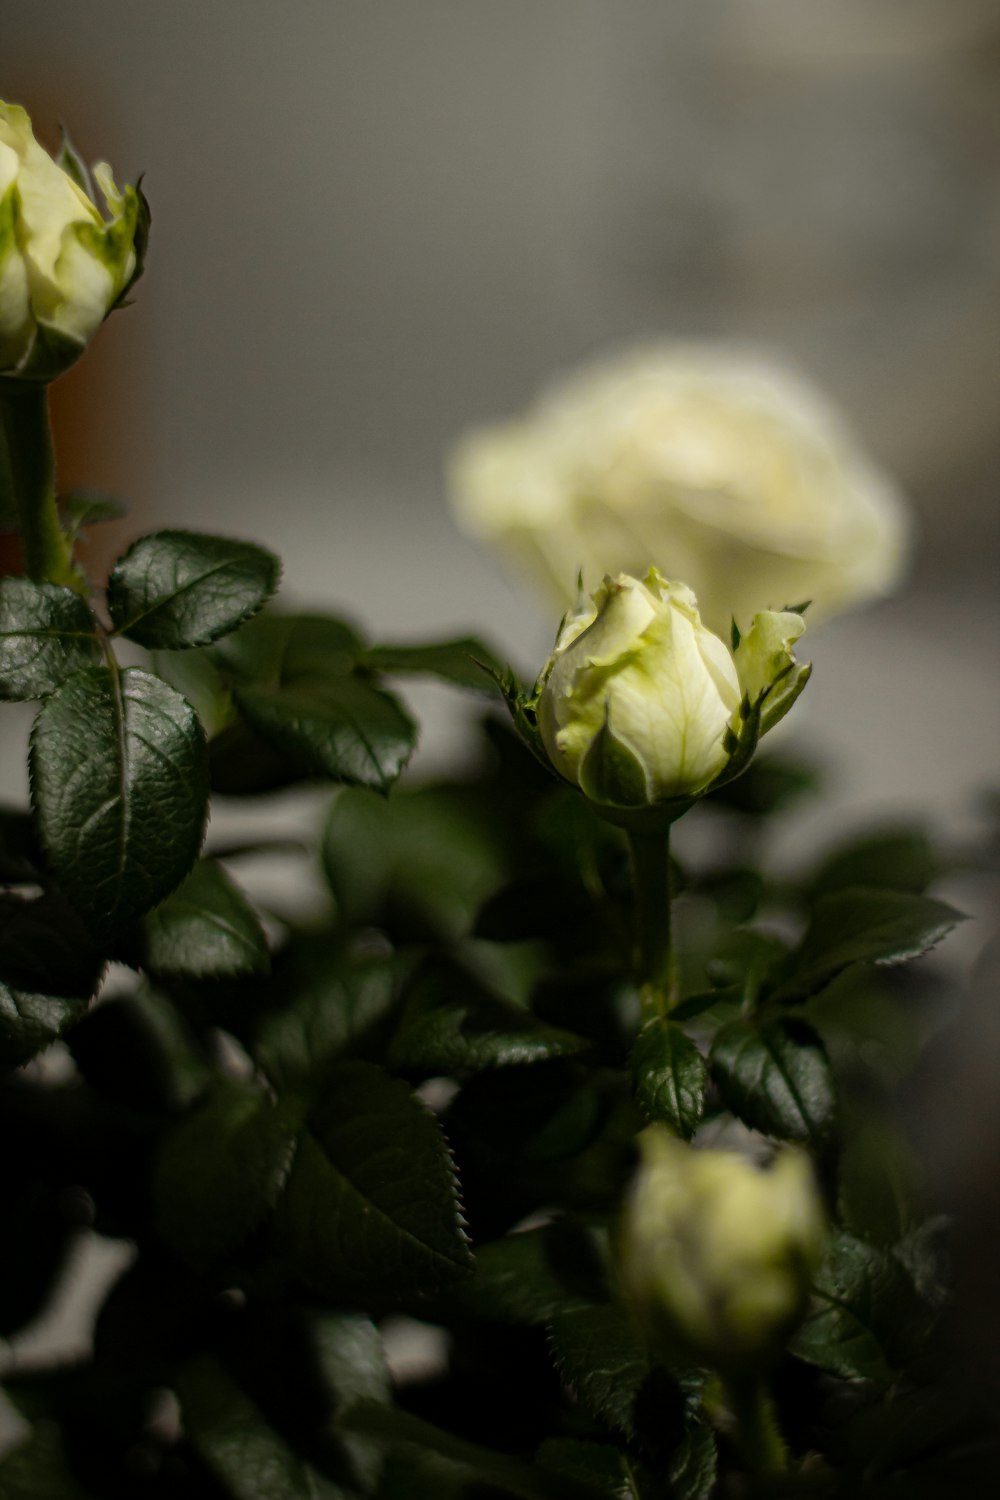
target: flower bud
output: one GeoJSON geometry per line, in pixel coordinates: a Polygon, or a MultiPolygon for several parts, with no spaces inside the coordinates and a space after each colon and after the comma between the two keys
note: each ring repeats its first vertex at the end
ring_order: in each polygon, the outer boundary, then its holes
{"type": "Polygon", "coordinates": [[[607,577],[588,605],[565,619],[540,683],[537,720],[543,744],[554,769],[605,808],[640,809],[695,797],[726,776],[731,766],[744,766],[760,732],[780,719],[805,683],[809,668],[797,666],[789,648],[804,628],[800,615],[789,612],[759,614],[733,651],[702,624],[694,595],[685,585],[667,581],[653,568],[642,582],[626,575],[607,577]]]}
{"type": "Polygon", "coordinates": [[[621,1265],[624,1287],[648,1334],[673,1354],[733,1375],[764,1367],[776,1357],[806,1311],[811,1276],[822,1256],[825,1236],[824,1218],[810,1164],[805,1154],[789,1149],[780,1152],[768,1170],[733,1152],[692,1149],[661,1126],[653,1125],[640,1134],[641,1164],[625,1213],[621,1246],[621,1265]]]}
{"type": "Polygon", "coordinates": [[[104,217],[90,194],[87,174],[67,143],[57,163],[36,142],[28,115],[21,107],[0,103],[0,380],[49,382],[70,365],[140,273],[149,214],[140,191],[130,186],[119,192],[108,164],[100,163],[93,171],[110,217],[104,217]]]}

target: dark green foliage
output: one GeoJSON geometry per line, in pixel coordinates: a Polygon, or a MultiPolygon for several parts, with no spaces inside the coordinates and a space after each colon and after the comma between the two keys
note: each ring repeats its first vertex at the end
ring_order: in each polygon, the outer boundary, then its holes
{"type": "Polygon", "coordinates": [[[16,700],[42,698],[55,691],[74,669],[97,665],[102,655],[93,617],[85,602],[70,589],[26,579],[0,578],[0,698],[16,700]]]}
{"type": "MultiPolygon", "coordinates": [[[[169,531],[137,542],[116,566],[108,591],[112,637],[76,591],[10,579],[0,586],[0,692],[42,699],[31,746],[33,816],[0,811],[0,1127],[9,1146],[0,1180],[6,1230],[0,1250],[0,1336],[19,1336],[59,1295],[71,1253],[89,1226],[132,1244],[135,1256],[99,1308],[93,1349],[69,1369],[7,1380],[26,1435],[0,1462],[0,1496],[87,1500],[497,1500],[731,1500],[737,1496],[877,1500],[971,1493],[998,1453],[994,1427],[952,1341],[952,1236],[891,1107],[950,1005],[895,967],[937,943],[960,917],[927,888],[955,862],[905,826],[857,840],[811,863],[790,887],[756,866],[752,838],[816,777],[792,763],[760,758],[708,798],[709,853],[669,864],[675,900],[670,994],[651,991],[635,961],[636,912],[626,836],[537,762],[537,702],[477,639],[375,646],[334,615],[258,613],[278,577],[274,559],[253,545],[169,531]],[[634,1308],[620,1270],[621,1210],[636,1163],[636,1136],[652,1123],[702,1147],[755,1133],[761,1154],[786,1141],[812,1155],[830,1218],[830,1243],[805,1318],[772,1371],[777,1420],[791,1443],[791,1475],[754,1487],[717,1377],[672,1364],[672,1341],[634,1308]],[[462,778],[398,787],[417,729],[383,681],[423,675],[507,700],[521,739],[494,713],[462,778]],[[198,858],[212,789],[247,798],[318,779],[334,789],[313,830],[237,837],[198,858]],[[300,914],[280,891],[267,927],[237,882],[252,855],[254,892],[271,854],[312,861],[315,900],[300,914]],[[408,1380],[391,1373],[401,1315],[438,1353],[408,1380]],[[151,671],[116,664],[113,635],[154,648],[151,671]]],[[[748,707],[733,745],[740,764],[753,750],[760,712],[748,707]]],[[[105,514],[81,498],[75,524],[105,514]]]]}
{"type": "Polygon", "coordinates": [[[636,1102],[646,1121],[661,1121],[686,1138],[692,1136],[703,1116],[707,1069],[698,1048],[675,1022],[657,1018],[646,1023],[637,1037],[630,1059],[636,1102]]]}
{"type": "Polygon", "coordinates": [[[107,600],[114,630],[148,648],[172,650],[206,645],[229,633],[261,608],[277,587],[281,567],[276,556],[253,544],[181,531],[164,531],[140,537],[115,565],[108,583],[107,600]]]}
{"type": "Polygon", "coordinates": [[[133,667],[122,671],[97,668],[75,673],[44,703],[33,730],[31,755],[32,795],[42,839],[61,887],[98,932],[121,928],[153,907],[176,886],[193,864],[201,841],[207,810],[207,772],[203,734],[189,705],[160,679],[133,667]]]}

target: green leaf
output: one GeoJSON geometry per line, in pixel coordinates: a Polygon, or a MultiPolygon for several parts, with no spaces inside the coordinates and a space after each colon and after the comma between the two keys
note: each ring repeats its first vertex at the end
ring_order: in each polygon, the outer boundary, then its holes
{"type": "Polygon", "coordinates": [[[196,978],[205,978],[266,973],[271,965],[267,941],[257,915],[237,886],[215,860],[201,859],[180,887],[143,920],[143,944],[145,965],[150,972],[196,978]]]}
{"type": "Polygon", "coordinates": [[[274,1004],[267,1009],[254,1040],[253,1054],[275,1087],[282,1091],[306,1086],[323,1075],[330,1063],[363,1041],[369,1033],[379,1029],[398,1001],[399,965],[382,957],[350,961],[322,940],[315,944],[300,942],[278,962],[269,991],[274,991],[274,1004]]]}
{"type": "Polygon", "coordinates": [[[630,1064],[636,1103],[647,1122],[664,1122],[686,1139],[691,1137],[701,1121],[708,1075],[706,1064],[698,1049],[677,1024],[656,1018],[648,1022],[637,1036],[631,1053],[630,1064]]]}
{"type": "Polygon", "coordinates": [[[416,741],[416,728],[392,696],[351,675],[320,680],[316,679],[278,689],[251,687],[234,689],[234,699],[245,720],[262,739],[293,759],[302,773],[371,788],[386,793],[408,762],[416,741]]]}
{"type": "Polygon", "coordinates": [[[180,1404],[185,1438],[231,1500],[349,1500],[349,1494],[301,1458],[267,1422],[260,1410],[216,1358],[203,1354],[180,1369],[173,1382],[180,1404]]]}
{"type": "Polygon", "coordinates": [[[115,630],[148,649],[180,649],[208,644],[231,632],[260,609],[277,588],[281,565],[275,555],[252,543],[181,531],[167,530],[140,537],[116,563],[108,583],[107,604],[115,630]]]}
{"type": "Polygon", "coordinates": [[[84,924],[65,898],[55,891],[43,889],[41,896],[31,897],[17,893],[0,894],[0,980],[15,988],[44,995],[84,1000],[95,994],[105,963],[105,956],[94,944],[84,924]]]}
{"type": "Polygon", "coordinates": [[[831,1067],[824,1045],[814,1029],[798,1019],[780,1019],[760,1024],[745,1020],[732,1021],[718,1031],[710,1053],[710,1070],[726,1106],[749,1126],[778,1138],[821,1145],[832,1132],[837,1106],[831,1067]]]}
{"type": "Polygon", "coordinates": [[[61,498],[60,506],[70,541],[75,540],[82,529],[94,524],[122,519],[127,513],[126,506],[112,496],[98,489],[80,486],[61,498]]]}
{"type": "Polygon", "coordinates": [[[403,1409],[366,1400],[358,1402],[335,1421],[339,1432],[363,1435],[384,1445],[391,1468],[398,1457],[401,1488],[393,1483],[388,1493],[401,1499],[438,1500],[481,1495],[483,1500],[509,1496],[522,1500],[606,1500],[606,1491],[599,1484],[531,1466],[505,1453],[489,1450],[439,1428],[403,1409]]]}
{"type": "Polygon", "coordinates": [[[539,1021],[530,1012],[482,991],[468,975],[436,965],[423,973],[412,986],[388,1050],[389,1066],[397,1071],[427,1076],[523,1064],[576,1054],[589,1046],[585,1039],[539,1021]]]}
{"type": "Polygon", "coordinates": [[[629,1452],[604,1444],[567,1438],[549,1438],[539,1448],[537,1458],[540,1467],[601,1487],[603,1493],[615,1500],[685,1500],[708,1500],[715,1484],[717,1459],[714,1435],[706,1424],[693,1422],[668,1460],[665,1476],[655,1473],[629,1452]],[[668,1479],[669,1488],[664,1490],[663,1477],[668,1479]]]}
{"type": "Polygon", "coordinates": [[[252,620],[237,633],[221,641],[211,649],[211,657],[219,670],[239,683],[278,686],[291,684],[300,679],[324,679],[351,673],[363,648],[362,641],[352,626],[335,617],[324,615],[285,615],[268,611],[252,620]]]}
{"type": "MultiPolygon", "coordinates": [[[[641,1446],[660,1452],[682,1437],[684,1428],[685,1396],[675,1377],[661,1366],[652,1364],[640,1334],[620,1305],[610,1304],[559,1313],[549,1325],[549,1342],[556,1365],[578,1401],[593,1417],[641,1446]]],[[[697,1378],[684,1375],[684,1384],[693,1389],[697,1378]]]]}
{"type": "Polygon", "coordinates": [[[39,699],[55,691],[73,671],[100,663],[101,653],[95,621],[85,601],[71,589],[21,578],[0,578],[0,698],[11,700],[39,699]]]}
{"type": "Polygon", "coordinates": [[[152,1181],[153,1214],[162,1239],[183,1262],[198,1269],[213,1265],[239,1249],[273,1209],[292,1169],[301,1121],[301,1107],[296,1100],[277,1104],[257,1089],[228,1079],[218,1085],[211,1099],[180,1121],[165,1138],[154,1166],[152,1181]]]}
{"type": "Polygon", "coordinates": [[[495,675],[500,669],[496,654],[476,637],[465,637],[420,645],[376,645],[363,652],[361,664],[381,673],[437,677],[460,688],[494,697],[497,692],[495,675]]]}
{"type": "Polygon", "coordinates": [[[66,1456],[61,1429],[54,1421],[43,1420],[35,1424],[27,1441],[19,1444],[0,1459],[0,1493],[4,1500],[64,1500],[93,1500],[93,1492],[83,1488],[75,1478],[66,1456]]]}
{"type": "Polygon", "coordinates": [[[774,996],[782,1003],[804,999],[819,992],[850,965],[865,962],[895,964],[920,955],[933,947],[965,917],[946,903],[905,891],[859,887],[831,892],[817,900],[806,934],[790,961],[790,971],[774,996]]]}
{"type": "Polygon", "coordinates": [[[201,842],[207,807],[207,774],[204,738],[191,706],[158,678],[134,668],[119,672],[101,668],[77,673],[43,705],[35,722],[31,744],[32,796],[42,838],[57,878],[79,911],[101,932],[121,927],[141,916],[173,890],[192,866],[201,842]]]}
{"type": "Polygon", "coordinates": [[[102,1000],[73,1029],[68,1040],[79,1069],[92,1088],[133,1110],[176,1113],[191,1107],[207,1090],[215,1076],[202,1048],[178,1011],[164,996],[145,987],[133,995],[102,1000]]]}
{"type": "Polygon", "coordinates": [[[322,1100],[312,1113],[278,1211],[277,1228],[301,1278],[312,1291],[346,1305],[401,1306],[467,1276],[473,1264],[463,1229],[455,1174],[448,1148],[436,1120],[403,1084],[370,1063],[343,1063],[330,1073],[322,1100]]]}
{"type": "Polygon", "coordinates": [[[903,1266],[891,1253],[842,1231],[832,1237],[823,1263],[815,1278],[809,1314],[792,1341],[792,1353],[821,1368],[848,1379],[865,1379],[888,1385],[894,1381],[927,1327],[927,1315],[903,1266]]]}
{"type": "Polygon", "coordinates": [[[0,1069],[15,1068],[25,1063],[55,1040],[85,1010],[85,1001],[27,993],[0,982],[0,1069]]]}
{"type": "Polygon", "coordinates": [[[903,827],[879,829],[838,848],[822,864],[811,882],[811,900],[853,887],[884,888],[919,894],[943,872],[943,862],[936,853],[926,833],[920,829],[903,827]]]}
{"type": "Polygon", "coordinates": [[[474,1275],[454,1293],[461,1307],[484,1321],[527,1326],[543,1326],[561,1313],[584,1309],[607,1295],[607,1230],[565,1217],[535,1229],[519,1231],[477,1247],[474,1275]]]}

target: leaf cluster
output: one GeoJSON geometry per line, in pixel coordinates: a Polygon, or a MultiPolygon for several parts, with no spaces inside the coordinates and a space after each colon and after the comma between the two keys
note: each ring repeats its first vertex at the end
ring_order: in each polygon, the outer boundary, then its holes
{"type": "Polygon", "coordinates": [[[131,1260],[99,1307],[92,1351],[69,1365],[8,1374],[5,1387],[26,1434],[0,1462],[0,1495],[104,1500],[517,1497],[533,1500],[698,1500],[749,1493],[710,1372],[668,1362],[648,1342],[617,1281],[616,1230],[640,1129],[657,1120],[687,1139],[796,1143],[812,1155],[827,1200],[832,1236],[807,1315],[774,1372],[775,1400],[794,1468],[773,1494],[869,1497],[969,1493],[995,1452],[983,1401],[950,1354],[950,1232],[894,1124],[891,1099],[944,1014],[932,987],[899,967],[941,941],[960,916],[929,892],[943,864],[925,835],[900,828],[843,847],[783,884],[747,861],[755,832],[814,780],[804,768],[760,759],[709,799],[719,834],[711,860],[673,859],[679,980],[674,1007],[642,1025],[633,964],[634,907],[625,837],[541,767],[499,715],[485,707],[476,762],[447,782],[396,787],[416,741],[414,718],[390,683],[425,674],[486,695],[513,682],[479,640],[375,646],[340,618],[265,610],[278,581],[276,560],[253,545],[169,530],[140,539],[115,565],[103,600],[19,578],[0,581],[0,692],[40,703],[31,742],[32,811],[0,816],[0,1106],[8,1139],[0,1335],[15,1337],[52,1302],[80,1237],[94,1232],[132,1246],[131,1260]],[[258,909],[239,883],[245,854],[278,867],[286,846],[202,847],[210,794],[256,800],[304,782],[332,787],[310,858],[323,901],[302,919],[258,909]],[[400,1347],[420,1336],[438,1351],[425,1370],[407,1376],[400,1347]],[[119,637],[149,654],[142,666],[118,665],[119,637]]]}

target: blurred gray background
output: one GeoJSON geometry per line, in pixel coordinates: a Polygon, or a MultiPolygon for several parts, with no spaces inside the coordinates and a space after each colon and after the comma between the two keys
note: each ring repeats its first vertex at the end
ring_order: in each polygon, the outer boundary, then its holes
{"type": "MultiPolygon", "coordinates": [[[[151,257],[133,309],[114,318],[76,373],[61,384],[64,479],[108,484],[134,506],[119,542],[150,524],[187,524],[245,534],[275,546],[286,559],[286,598],[347,608],[381,636],[477,627],[531,669],[547,649],[553,623],[527,590],[453,530],[444,502],[441,456],[465,425],[518,410],[554,372],[637,337],[718,335],[760,344],[799,365],[842,403],[880,459],[898,474],[920,516],[922,541],[909,594],[819,632],[811,646],[819,667],[798,732],[827,745],[838,764],[835,818],[906,806],[960,818],[993,771],[1000,726],[995,668],[1000,274],[1000,6],[992,0],[394,0],[3,0],[0,95],[25,103],[51,142],[62,118],[87,159],[105,155],[123,177],[143,172],[154,215],[151,257]]],[[[427,733],[430,757],[446,754],[452,709],[442,704],[443,726],[427,733]]]]}

